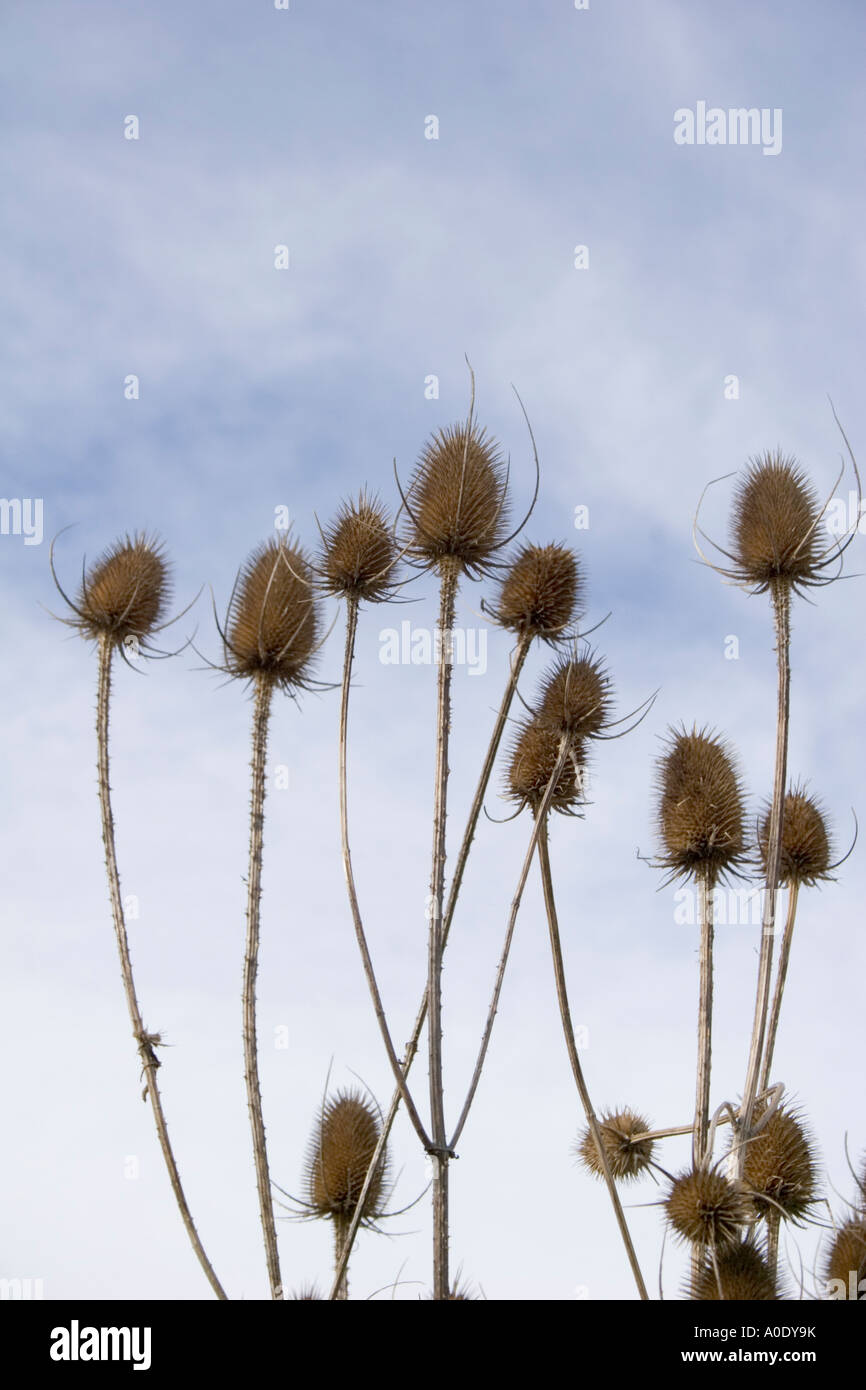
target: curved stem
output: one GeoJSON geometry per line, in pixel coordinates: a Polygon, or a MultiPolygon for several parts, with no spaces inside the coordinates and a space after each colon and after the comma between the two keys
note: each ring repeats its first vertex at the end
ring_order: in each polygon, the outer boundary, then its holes
{"type": "Polygon", "coordinates": [[[775,767],[767,850],[766,878],[755,1014],[736,1151],[736,1174],[741,1179],[744,1171],[747,1145],[750,1139],[765,1036],[772,963],[776,905],[781,857],[790,705],[790,589],[785,583],[776,583],[772,589],[778,673],[775,767]]]}
{"type": "Polygon", "coordinates": [[[137,1045],[160,1146],[178,1207],[194,1251],[205,1274],[218,1299],[226,1300],[227,1296],[214,1271],[201,1243],[185,1196],[171,1145],[155,1072],[160,1065],[153,1050],[159,1040],[145,1029],[135,989],[118,872],[109,776],[109,719],[112,647],[108,637],[104,635],[99,639],[97,720],[98,784],[106,867],[113,920],[120,960],[123,983],[133,1034],[137,1045]]]}
{"type": "Polygon", "coordinates": [[[769,1020],[765,1053],[762,1075],[761,1089],[766,1090],[769,1085],[769,1079],[773,1058],[783,995],[787,973],[798,901],[799,883],[793,879],[789,887],[788,904],[786,925],[777,970],[776,982],[769,1020]]]}
{"type": "Polygon", "coordinates": [[[616,1218],[639,1294],[643,1301],[649,1298],[628,1228],[599,1127],[583,1074],[576,1045],[567,992],[558,921],[553,890],[549,856],[546,818],[541,824],[537,847],[546,908],[556,984],[557,995],[565,1040],[574,1078],[588,1125],[594,1139],[599,1160],[608,1189],[616,1218]]]}
{"type": "MultiPolygon", "coordinates": [[[[522,637],[514,650],[509,678],[496,719],[455,866],[443,921],[442,946],[446,945],[465,867],[522,668],[531,643],[531,638],[522,637]]],[[[338,1263],[329,1298],[335,1299],[340,1277],[351,1253],[369,1188],[376,1173],[400,1105],[402,1087],[396,1087],[382,1126],[382,1130],[370,1163],[358,1203],[348,1229],[341,1259],[338,1263]]],[[[427,1015],[427,993],[425,988],[402,1064],[403,1079],[408,1075],[417,1052],[421,1034],[427,1015]]]]}
{"type": "Polygon", "coordinates": [[[281,1300],[283,1295],[266,1147],[258,1066],[256,1026],[256,983],[260,930],[260,912],[267,736],[273,684],[264,674],[256,679],[253,721],[252,752],[252,777],[247,915],[247,932],[243,982],[243,1032],[245,1077],[261,1218],[272,1299],[281,1300]]]}
{"type": "Polygon", "coordinates": [[[358,901],[351,859],[348,828],[347,791],[347,740],[349,695],[357,627],[358,600],[350,598],[347,602],[347,619],[339,730],[339,790],[342,858],[349,900],[355,931],[372,1000],[387,1054],[401,1096],[406,1104],[407,1112],[425,1149],[429,1147],[430,1141],[405,1082],[400,1062],[394,1048],[369,951],[358,901]]]}
{"type": "Polygon", "coordinates": [[[713,880],[710,874],[701,872],[698,876],[698,913],[701,936],[700,955],[699,1011],[698,1034],[698,1057],[696,1077],[696,1100],[693,1142],[693,1163],[696,1168],[708,1159],[713,995],[713,880]]]}

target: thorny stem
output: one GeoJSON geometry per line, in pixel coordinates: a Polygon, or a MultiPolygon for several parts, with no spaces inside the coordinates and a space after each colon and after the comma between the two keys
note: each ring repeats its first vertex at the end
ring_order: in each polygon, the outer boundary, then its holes
{"type": "Polygon", "coordinates": [[[517,917],[530,867],[554,791],[570,753],[568,735],[562,735],[555,765],[536,813],[529,845],[524,859],[510,911],[504,943],[496,975],[493,993],[474,1071],[465,1102],[449,1145],[451,1149],[455,1148],[465,1125],[480,1079],[493,1028],[517,917]]]}
{"type": "Polygon", "coordinates": [[[558,1001],[567,1050],[574,1078],[589,1128],[592,1134],[619,1228],[641,1300],[648,1301],[649,1297],[632,1242],[597,1120],[585,1081],[577,1050],[567,993],[558,922],[554,896],[548,846],[546,818],[542,821],[537,845],[548,922],[558,1001]]]}
{"type": "MultiPolygon", "coordinates": [[[[513,653],[510,676],[501,702],[456,862],[443,921],[442,946],[446,944],[465,867],[521,671],[531,644],[531,637],[521,637],[513,653]]],[[[341,1275],[348,1261],[360,1222],[367,1194],[388,1140],[401,1100],[402,1088],[396,1087],[366,1175],[357,1206],[348,1227],[343,1251],[328,1298],[334,1300],[341,1275]]],[[[406,1050],[402,1068],[403,1078],[407,1076],[417,1053],[420,1037],[427,1015],[427,994],[426,987],[406,1050]]]]}
{"type": "Polygon", "coordinates": [[[252,747],[252,775],[246,945],[243,982],[243,1032],[245,1076],[261,1218],[272,1300],[281,1300],[283,1295],[265,1138],[257,1053],[255,991],[259,949],[261,884],[267,738],[273,686],[266,674],[257,676],[255,688],[252,747]]]}
{"type": "Polygon", "coordinates": [[[708,1147],[711,1064],[713,994],[713,883],[711,873],[701,872],[698,876],[698,913],[701,936],[700,951],[699,1017],[698,1026],[698,1055],[696,1079],[696,1101],[693,1143],[693,1163],[696,1168],[708,1159],[708,1147]]]}
{"type": "Polygon", "coordinates": [[[781,1218],[780,1213],[775,1210],[769,1210],[766,1215],[767,1239],[766,1246],[767,1262],[770,1273],[774,1281],[777,1277],[780,1222],[781,1218]]]}
{"type": "Polygon", "coordinates": [[[348,828],[347,793],[347,742],[349,697],[358,615],[358,600],[350,597],[347,601],[347,620],[340,716],[339,745],[339,785],[342,858],[349,900],[355,931],[374,1008],[390,1064],[410,1118],[425,1149],[429,1147],[430,1141],[405,1082],[399,1060],[394,1049],[369,951],[358,901],[351,859],[348,828]]]}
{"type": "Polygon", "coordinates": [[[433,827],[433,851],[429,910],[430,914],[427,993],[428,1005],[428,1043],[432,1144],[429,1150],[433,1168],[433,1229],[434,1251],[433,1294],[434,1300],[448,1300],[450,1292],[448,1265],[448,1160],[444,1111],[442,1045],[441,984],[443,942],[443,912],[446,839],[448,756],[450,730],[453,628],[458,578],[457,562],[447,557],[440,566],[439,660],[437,678],[436,751],[433,827]]]}
{"type": "Polygon", "coordinates": [[[765,1036],[772,964],[776,903],[781,858],[790,702],[790,588],[784,581],[777,581],[772,588],[778,675],[777,729],[774,782],[768,836],[765,891],[755,1013],[746,1080],[736,1143],[736,1176],[742,1180],[745,1164],[747,1146],[752,1133],[752,1125],[765,1036]]]}
{"type": "Polygon", "coordinates": [[[342,1259],[345,1242],[346,1228],[347,1223],[335,1217],[333,1222],[336,1278],[336,1291],[331,1294],[332,1298],[338,1301],[348,1301],[348,1276],[346,1264],[342,1259]]]}
{"type": "Polygon", "coordinates": [[[767,1090],[772,1065],[783,992],[785,986],[798,901],[799,883],[792,879],[789,888],[786,925],[777,968],[776,982],[769,1020],[761,1084],[761,1090],[767,1090]]]}
{"type": "Polygon", "coordinates": [[[119,880],[109,776],[109,712],[110,702],[112,646],[107,634],[99,638],[97,720],[98,784],[106,867],[113,919],[127,1004],[161,1148],[173,1191],[186,1229],[198,1260],[218,1299],[226,1300],[227,1296],[214,1271],[201,1243],[184,1193],[169,1137],[156,1075],[159,1062],[154,1053],[154,1037],[145,1030],[135,988],[119,880]]]}

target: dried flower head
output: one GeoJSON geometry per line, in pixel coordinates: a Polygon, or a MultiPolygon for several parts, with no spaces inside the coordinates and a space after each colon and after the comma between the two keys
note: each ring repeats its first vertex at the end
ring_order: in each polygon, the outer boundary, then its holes
{"type": "MultiPolygon", "coordinates": [[[[309,1206],[315,1215],[344,1224],[351,1219],[358,1204],[362,1187],[381,1133],[381,1119],[375,1106],[356,1089],[339,1092],[327,1101],[318,1120],[307,1152],[305,1174],[309,1206]]],[[[368,1225],[383,1213],[389,1164],[385,1149],[365,1199],[362,1222],[368,1225]]]]}
{"type": "Polygon", "coordinates": [[[290,689],[304,684],[316,646],[320,625],[310,565],[302,550],[281,536],[264,543],[253,552],[241,571],[230,602],[224,639],[226,668],[231,675],[242,677],[264,677],[280,688],[290,689]]]}
{"type": "MultiPolygon", "coordinates": [[[[560,737],[555,731],[545,727],[535,718],[520,724],[510,752],[505,794],[521,808],[528,805],[534,814],[542,802],[549,781],[555,770],[560,750],[560,737]]],[[[567,758],[555,784],[549,805],[550,809],[565,813],[572,811],[582,799],[583,747],[576,744],[567,758]]]]}
{"type": "MultiPolygon", "coordinates": [[[[866,1280],[866,1220],[857,1218],[848,1221],[837,1231],[826,1260],[825,1275],[827,1281],[839,1280],[848,1288],[859,1288],[861,1280],[866,1280]]],[[[862,1290],[857,1296],[862,1298],[862,1290]]]]}
{"type": "Polygon", "coordinates": [[[815,583],[820,572],[815,568],[820,564],[818,528],[821,512],[819,501],[803,470],[794,459],[785,457],[777,450],[751,459],[735,493],[732,509],[732,554],[738,578],[758,592],[766,591],[773,583],[781,583],[794,588],[815,583]]]}
{"type": "Polygon", "coordinates": [[[391,586],[396,553],[396,547],[385,506],[377,499],[368,497],[362,491],[357,501],[344,502],[335,519],[324,532],[321,558],[319,568],[321,585],[326,594],[377,603],[386,597],[391,586]]]}
{"type": "MultiPolygon", "coordinates": [[[[651,1166],[654,1149],[653,1140],[641,1137],[650,1129],[647,1120],[629,1109],[614,1112],[606,1112],[599,1118],[599,1128],[609,1167],[614,1178],[625,1181],[634,1180],[643,1175],[651,1166]]],[[[576,1148],[576,1153],[586,1168],[595,1176],[605,1178],[592,1131],[588,1128],[581,1132],[576,1148]]]]}
{"type": "Polygon", "coordinates": [[[718,1254],[716,1261],[718,1273],[711,1260],[704,1264],[693,1283],[690,1296],[693,1300],[720,1301],[778,1301],[781,1296],[776,1282],[762,1253],[752,1241],[741,1241],[729,1249],[718,1254]]]}
{"type": "Polygon", "coordinates": [[[324,1301],[322,1295],[315,1284],[304,1284],[297,1291],[293,1291],[290,1296],[290,1301],[324,1301]]]}
{"type": "Polygon", "coordinates": [[[497,602],[490,615],[503,627],[527,638],[538,637],[553,644],[565,636],[570,626],[583,612],[584,581],[576,554],[566,546],[553,543],[544,546],[525,544],[521,547],[502,581],[497,602]]]}
{"type": "Polygon", "coordinates": [[[585,739],[596,737],[602,732],[608,721],[612,697],[611,681],[600,659],[589,652],[581,657],[572,656],[560,658],[544,678],[538,716],[541,725],[557,733],[566,733],[576,738],[585,739]]]}
{"type": "Polygon", "coordinates": [[[142,532],[132,537],[127,536],[109,547],[83,576],[77,599],[73,602],[64,593],[55,575],[55,584],[75,616],[66,621],[88,639],[107,639],[111,646],[121,648],[133,642],[140,648],[145,648],[163,620],[170,596],[169,572],[161,543],[142,532]]]}
{"type": "Polygon", "coordinates": [[[451,558],[466,572],[483,573],[497,548],[507,539],[505,534],[507,514],[507,477],[496,443],[473,424],[462,423],[438,430],[423,448],[404,502],[411,522],[407,539],[409,555],[429,567],[451,558]]]}
{"type": "MultiPolygon", "coordinates": [[[[821,880],[829,878],[831,869],[831,846],[823,811],[815,800],[807,794],[803,788],[798,787],[787,793],[784,806],[780,870],[780,882],[784,885],[795,884],[810,886],[821,880]]],[[[758,842],[761,861],[765,871],[769,841],[770,813],[767,808],[759,828],[758,842]]]]}
{"type": "Polygon", "coordinates": [[[663,850],[660,862],[676,876],[689,877],[705,874],[713,880],[736,871],[746,857],[747,848],[744,835],[743,798],[736,769],[727,745],[720,739],[695,727],[691,732],[671,730],[667,750],[658,764],[657,781],[659,796],[658,824],[663,850]]]}
{"type": "Polygon", "coordinates": [[[740,1228],[754,1217],[754,1210],[747,1194],[741,1186],[732,1182],[718,1170],[698,1167],[683,1173],[674,1180],[664,1205],[669,1223],[678,1236],[701,1248],[712,1246],[719,1251],[732,1247],[739,1239],[740,1228]]]}
{"type": "Polygon", "coordinates": [[[749,1140],[745,1159],[744,1180],[759,1214],[763,1216],[775,1213],[786,1219],[796,1220],[806,1214],[816,1198],[817,1190],[816,1166],[813,1154],[813,1143],[801,1117],[790,1109],[780,1106],[774,1112],[764,1128],[749,1140]]]}

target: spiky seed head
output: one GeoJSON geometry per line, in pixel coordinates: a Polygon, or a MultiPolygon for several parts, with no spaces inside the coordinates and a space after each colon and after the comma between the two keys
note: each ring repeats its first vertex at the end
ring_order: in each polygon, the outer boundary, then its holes
{"type": "Polygon", "coordinates": [[[611,682],[601,660],[590,653],[580,657],[561,657],[544,678],[538,716],[540,724],[558,733],[565,733],[581,739],[597,738],[608,722],[612,698],[611,682]]]}
{"type": "MultiPolygon", "coordinates": [[[[341,1091],[328,1099],[317,1122],[307,1151],[305,1174],[309,1203],[316,1215],[343,1223],[351,1219],[358,1204],[362,1187],[381,1133],[381,1119],[375,1106],[357,1089],[341,1091]]],[[[368,1223],[383,1213],[388,1172],[387,1148],[383,1153],[364,1203],[362,1221],[368,1223]]]]}
{"type": "MultiPolygon", "coordinates": [[[[559,755],[560,735],[533,719],[525,721],[519,726],[511,748],[506,785],[506,795],[522,808],[528,805],[534,814],[542,801],[549,781],[554,772],[559,755]]],[[[583,748],[578,744],[566,760],[553,789],[550,809],[565,812],[573,808],[581,800],[582,788],[576,766],[583,768],[583,748]]]]}
{"type": "Polygon", "coordinates": [[[825,1276],[827,1281],[836,1280],[842,1281],[846,1287],[850,1287],[852,1274],[856,1275],[855,1286],[859,1287],[860,1281],[866,1279],[866,1219],[856,1218],[846,1222],[836,1233],[825,1262],[825,1276]]]}
{"type": "MultiPolygon", "coordinates": [[[[649,1129],[649,1121],[629,1109],[602,1113],[599,1122],[599,1127],[609,1167],[614,1178],[625,1181],[635,1180],[648,1170],[652,1162],[654,1147],[653,1140],[634,1137],[645,1134],[649,1129]]],[[[592,1132],[588,1127],[581,1134],[576,1147],[577,1154],[582,1163],[595,1177],[604,1178],[604,1172],[592,1132]]]]}
{"type": "Polygon", "coordinates": [[[763,1216],[775,1213],[784,1219],[796,1220],[806,1214],[817,1197],[817,1179],[812,1140],[801,1117],[789,1108],[780,1106],[773,1113],[763,1130],[749,1140],[745,1157],[744,1182],[749,1190],[758,1213],[763,1216]]]}
{"type": "Polygon", "coordinates": [[[583,596],[585,585],[576,554],[566,546],[553,543],[544,546],[525,544],[520,548],[503,581],[493,613],[498,623],[506,629],[530,638],[538,637],[553,644],[565,635],[569,627],[584,611],[583,596]]]}
{"type": "Polygon", "coordinates": [[[226,627],[226,669],[234,676],[250,678],[262,676],[280,688],[289,689],[303,683],[315,651],[320,625],[318,608],[314,594],[312,569],[302,549],[279,537],[267,541],[254,551],[244,565],[230,605],[226,627]]]}
{"type": "MultiPolygon", "coordinates": [[[[784,885],[794,884],[810,886],[830,876],[832,851],[824,814],[818,803],[801,788],[795,788],[785,796],[780,867],[780,882],[784,885]]],[[[770,828],[770,812],[767,808],[760,824],[758,838],[761,861],[766,873],[770,828]]]]}
{"type": "Polygon", "coordinates": [[[297,1291],[293,1291],[290,1295],[290,1301],[324,1301],[316,1285],[312,1284],[304,1284],[297,1291]]]}
{"type": "Polygon", "coordinates": [[[731,549],[739,579],[755,587],[756,592],[766,591],[774,582],[794,587],[815,582],[819,560],[818,527],[820,504],[802,468],[794,459],[785,457],[777,449],[751,459],[735,492],[732,510],[732,534],[731,549]]]}
{"type": "Polygon", "coordinates": [[[450,557],[462,570],[483,572],[495,551],[505,538],[507,514],[506,478],[498,447],[485,431],[464,423],[446,427],[436,432],[423,448],[407,495],[410,523],[408,542],[410,555],[428,565],[436,565],[450,557]]]}
{"type": "Polygon", "coordinates": [[[668,1220],[676,1235],[700,1248],[713,1246],[720,1251],[733,1246],[739,1238],[740,1229],[755,1214],[747,1194],[741,1186],[732,1182],[716,1169],[706,1169],[698,1167],[683,1173],[674,1180],[664,1204],[668,1220]]]}
{"type": "Polygon", "coordinates": [[[320,565],[321,585],[325,592],[332,595],[370,602],[379,602],[387,595],[392,580],[396,547],[386,511],[382,503],[361,493],[357,501],[344,502],[335,519],[325,531],[320,565]]]}
{"type": "Polygon", "coordinates": [[[691,1299],[702,1301],[778,1301],[781,1297],[777,1284],[761,1251],[751,1241],[740,1241],[733,1246],[717,1255],[718,1278],[711,1259],[705,1262],[692,1285],[691,1299]]]}
{"type": "Polygon", "coordinates": [[[71,622],[86,638],[96,639],[105,636],[113,646],[121,646],[133,639],[142,645],[152,635],[164,617],[170,594],[168,567],[160,543],[141,533],[117,541],[107,549],[84,576],[74,609],[76,616],[71,622]]]}
{"type": "Polygon", "coordinates": [[[657,767],[657,783],[659,795],[658,823],[663,849],[661,862],[679,877],[696,877],[703,874],[714,881],[729,872],[735,872],[746,856],[747,850],[744,833],[743,797],[736,768],[727,745],[720,739],[695,727],[691,732],[671,730],[667,749],[657,767]]]}

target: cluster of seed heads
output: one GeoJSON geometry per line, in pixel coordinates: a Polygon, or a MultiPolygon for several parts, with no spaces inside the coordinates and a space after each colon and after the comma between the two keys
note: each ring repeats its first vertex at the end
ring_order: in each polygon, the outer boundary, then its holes
{"type": "Polygon", "coordinates": [[[717,1169],[697,1167],[678,1176],[673,1182],[665,1202],[667,1219],[675,1234],[698,1248],[712,1247],[718,1253],[738,1243],[741,1228],[754,1218],[754,1210],[748,1194],[740,1184],[732,1182],[717,1169]]]}
{"type": "Polygon", "coordinates": [[[758,592],[765,592],[773,583],[783,583],[795,588],[814,583],[819,562],[817,529],[820,518],[820,504],[803,470],[795,461],[777,451],[766,453],[750,461],[735,493],[732,512],[732,555],[737,578],[758,592]]]}
{"type": "Polygon", "coordinates": [[[241,571],[230,602],[224,640],[226,669],[231,675],[243,678],[263,678],[278,688],[289,690],[305,683],[320,634],[320,617],[314,591],[313,571],[302,549],[281,536],[264,543],[251,554],[241,571]]]}
{"type": "MultiPolygon", "coordinates": [[[[653,1141],[645,1137],[649,1129],[648,1120],[628,1109],[602,1113],[599,1119],[599,1128],[609,1168],[615,1179],[625,1181],[635,1180],[645,1174],[652,1165],[654,1149],[653,1141]]],[[[575,1150],[583,1164],[595,1177],[604,1178],[604,1171],[592,1131],[588,1128],[581,1133],[575,1150]]]]}
{"type": "Polygon", "coordinates": [[[766,1216],[776,1213],[785,1220],[796,1220],[807,1214],[817,1197],[817,1178],[812,1141],[801,1116],[787,1107],[778,1106],[763,1129],[749,1140],[745,1161],[744,1180],[759,1215],[766,1216]]]}
{"type": "Polygon", "coordinates": [[[66,600],[74,616],[66,621],[89,640],[105,639],[113,646],[121,648],[133,641],[144,648],[163,621],[170,597],[169,571],[161,543],[141,532],[133,537],[128,536],[109,547],[83,576],[76,601],[66,600]]]}
{"type": "Polygon", "coordinates": [[[405,499],[410,522],[406,539],[409,557],[426,566],[435,566],[448,559],[466,573],[484,573],[498,548],[506,541],[507,501],[507,476],[497,444],[475,425],[463,423],[438,430],[423,448],[405,499]]]}
{"type": "Polygon", "coordinates": [[[319,567],[321,587],[325,593],[355,601],[378,602],[385,599],[393,586],[393,574],[396,558],[396,545],[386,509],[378,499],[368,497],[362,492],[357,501],[346,502],[341,507],[335,519],[323,533],[321,561],[319,567]]]}
{"type": "Polygon", "coordinates": [[[780,1297],[776,1280],[770,1270],[765,1257],[752,1240],[740,1241],[716,1255],[715,1262],[706,1258],[691,1283],[690,1298],[700,1301],[778,1301],[780,1297]]]}
{"type": "Polygon", "coordinates": [[[502,582],[496,603],[490,612],[500,626],[524,638],[538,638],[549,643],[556,643],[566,636],[572,624],[583,614],[584,581],[575,553],[567,547],[555,543],[542,546],[527,543],[520,547],[502,582]]]}
{"type": "MultiPolygon", "coordinates": [[[[793,884],[811,886],[830,877],[832,852],[824,814],[818,803],[800,787],[787,793],[784,804],[780,868],[780,881],[784,886],[793,884]]],[[[768,810],[760,823],[758,841],[762,866],[766,872],[770,827],[770,815],[768,810]]]]}
{"type": "Polygon", "coordinates": [[[659,794],[659,831],[663,849],[660,862],[676,876],[695,877],[702,874],[713,880],[736,871],[746,858],[747,848],[744,830],[743,795],[731,753],[723,741],[696,727],[691,732],[671,730],[668,746],[657,770],[659,794]]]}
{"type": "MultiPolygon", "coordinates": [[[[356,1089],[342,1091],[328,1099],[316,1124],[306,1158],[306,1184],[309,1206],[317,1216],[347,1223],[353,1217],[381,1132],[381,1119],[376,1108],[356,1089]]],[[[389,1163],[385,1149],[374,1174],[365,1200],[362,1221],[368,1224],[383,1214],[389,1163]]]]}

